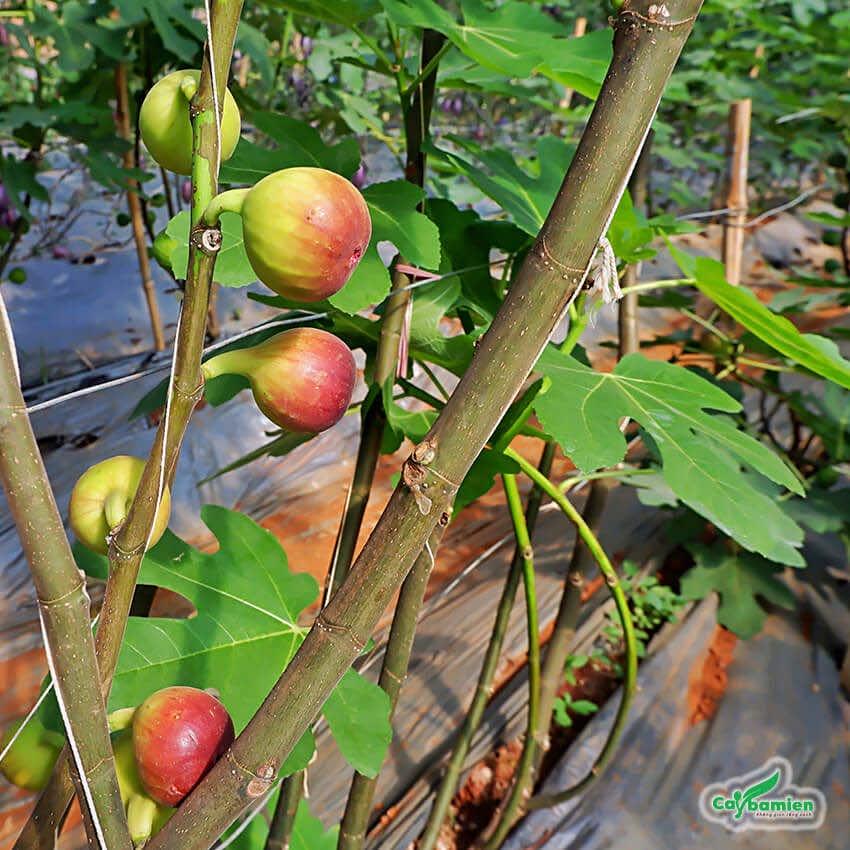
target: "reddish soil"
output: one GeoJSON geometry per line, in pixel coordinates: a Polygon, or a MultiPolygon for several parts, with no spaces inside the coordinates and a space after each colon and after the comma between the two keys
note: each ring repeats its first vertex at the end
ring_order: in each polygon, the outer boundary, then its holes
{"type": "Polygon", "coordinates": [[[688,721],[690,725],[695,725],[712,717],[724,695],[728,684],[727,668],[731,664],[738,641],[738,637],[718,623],[702,662],[695,667],[690,678],[688,694],[688,721]]]}

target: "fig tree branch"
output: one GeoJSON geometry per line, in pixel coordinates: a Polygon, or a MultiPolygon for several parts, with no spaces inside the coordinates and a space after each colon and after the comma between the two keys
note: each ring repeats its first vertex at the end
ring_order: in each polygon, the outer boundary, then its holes
{"type": "Polygon", "coordinates": [[[375,625],[438,522],[446,524],[457,488],[524,382],[569,303],[582,286],[598,244],[613,215],[659,103],[664,88],[700,8],[702,0],[670,0],[660,6],[647,0],[626,2],[616,18],[612,64],[565,179],[538,238],[525,259],[493,323],[479,343],[471,364],[427,436],[402,467],[402,479],[344,582],[314,624],[304,642],[246,729],[150,844],[147,850],[206,850],[246,807],[263,795],[274,782],[281,765],[371,635],[375,625]]]}
{"type": "MultiPolygon", "coordinates": [[[[148,536],[153,523],[162,486],[172,480],[184,434],[193,410],[204,392],[200,366],[206,326],[208,299],[216,256],[201,249],[198,231],[203,211],[217,191],[219,143],[215,120],[209,45],[205,53],[198,90],[192,103],[193,149],[193,192],[188,276],[175,345],[174,361],[169,404],[159,426],[150,456],[125,522],[113,539],[110,549],[110,571],[95,641],[104,700],[108,697],[148,536]]],[[[60,757],[50,781],[15,846],[16,850],[52,847],[54,832],[61,824],[72,794],[66,749],[60,757]]],[[[211,21],[218,104],[223,104],[233,46],[243,0],[213,0],[211,21]]]]}
{"type": "Polygon", "coordinates": [[[524,745],[517,767],[513,786],[502,808],[494,829],[484,845],[485,850],[497,850],[502,844],[521,809],[533,772],[537,741],[538,710],[540,693],[540,643],[533,552],[530,536],[521,507],[521,501],[515,475],[503,475],[502,478],[516,539],[516,545],[521,557],[526,609],[529,695],[524,745]]]}
{"type": "Polygon", "coordinates": [[[22,397],[10,324],[0,295],[0,476],[35,586],[45,649],[67,735],[73,746],[73,758],[81,803],[93,812],[86,822],[90,846],[106,850],[132,848],[119,792],[89,618],[90,602],[84,579],[76,565],[22,397]]]}
{"type": "MultiPolygon", "coordinates": [[[[380,389],[396,372],[405,313],[412,294],[407,288],[409,278],[396,268],[392,277],[392,291],[385,304],[374,368],[374,384],[379,390],[364,404],[360,439],[354,471],[330,566],[328,580],[329,596],[337,589],[344,579],[351,564],[371,491],[386,422],[380,389]]],[[[406,151],[405,179],[422,188],[425,179],[426,157],[421,147],[427,137],[436,84],[437,64],[432,60],[440,54],[446,37],[426,28],[423,32],[420,65],[432,67],[415,88],[411,102],[403,104],[406,151]]],[[[404,264],[400,256],[396,263],[404,264]]]]}
{"type": "MultiPolygon", "coordinates": [[[[434,850],[453,797],[457,789],[473,738],[481,724],[486,706],[492,693],[497,667],[523,567],[522,550],[516,546],[497,608],[496,615],[471,703],[459,732],[418,846],[418,850],[434,850]]],[[[583,297],[570,307],[570,324],[566,337],[559,347],[562,352],[571,353],[588,323],[590,315],[582,309],[583,297]]],[[[535,484],[526,502],[525,521],[529,536],[533,535],[544,492],[535,484]]],[[[551,439],[545,443],[537,468],[544,477],[549,477],[556,451],[556,443],[551,439]]]]}

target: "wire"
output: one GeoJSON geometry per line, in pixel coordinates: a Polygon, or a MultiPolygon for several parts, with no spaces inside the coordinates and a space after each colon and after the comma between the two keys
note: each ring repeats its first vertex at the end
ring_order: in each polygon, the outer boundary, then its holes
{"type": "MultiPolygon", "coordinates": [[[[169,370],[168,364],[161,364],[138,372],[67,393],[27,407],[27,413],[32,414],[74,399],[79,398],[169,370]]],[[[208,354],[246,338],[267,327],[279,326],[323,319],[329,316],[328,311],[279,320],[268,320],[224,339],[205,348],[203,354],[208,354]]],[[[764,211],[745,223],[743,227],[748,228],[753,227],[771,216],[795,207],[824,188],[825,184],[819,184],[804,191],[790,201],[764,211]]],[[[394,292],[410,291],[429,285],[434,284],[469,271],[478,270],[482,266],[473,266],[448,272],[441,275],[432,275],[399,288],[394,292]]],[[[677,217],[677,220],[685,220],[709,218],[737,211],[731,207],[686,214],[677,217]]],[[[390,297],[389,293],[374,306],[377,307],[390,297]]],[[[416,273],[411,266],[406,273],[416,273]]]]}

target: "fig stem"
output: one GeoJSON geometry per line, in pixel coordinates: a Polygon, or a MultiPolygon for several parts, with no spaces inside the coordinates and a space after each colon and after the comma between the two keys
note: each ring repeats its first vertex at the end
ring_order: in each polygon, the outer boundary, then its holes
{"type": "Polygon", "coordinates": [[[152,836],[153,825],[157,810],[157,805],[154,800],[146,796],[138,794],[131,797],[127,806],[127,816],[130,835],[134,845],[138,847],[143,844],[152,836]]]}
{"type": "Polygon", "coordinates": [[[209,380],[224,374],[235,374],[249,376],[249,367],[245,359],[250,349],[233,349],[216,355],[203,363],[200,369],[205,380],[209,380]]]}
{"type": "Polygon", "coordinates": [[[187,102],[191,102],[197,91],[198,87],[198,82],[191,74],[187,74],[181,81],[180,86],[180,90],[187,102]]]}
{"type": "Polygon", "coordinates": [[[134,706],[129,708],[119,709],[110,713],[107,717],[108,724],[110,732],[118,732],[126,729],[131,725],[136,709],[134,706]]]}
{"type": "Polygon", "coordinates": [[[229,190],[221,193],[212,198],[205,210],[203,216],[203,222],[208,225],[212,226],[218,223],[220,217],[223,212],[232,212],[240,214],[245,197],[250,190],[249,188],[229,190]]]}
{"type": "Polygon", "coordinates": [[[114,529],[122,523],[126,517],[127,513],[127,496],[126,492],[118,489],[114,489],[108,493],[104,501],[103,509],[107,524],[110,530],[114,529]]]}

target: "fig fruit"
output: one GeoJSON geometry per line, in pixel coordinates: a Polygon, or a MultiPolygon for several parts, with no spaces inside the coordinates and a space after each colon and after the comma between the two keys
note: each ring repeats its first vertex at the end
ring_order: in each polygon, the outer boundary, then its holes
{"type": "MultiPolygon", "coordinates": [[[[71,527],[79,541],[93,551],[104,554],[108,551],[108,537],[111,531],[123,522],[139,484],[145,464],[143,460],[130,456],[115,456],[92,466],[79,478],[72,491],[69,508],[69,519],[71,527]]],[[[167,527],[170,514],[170,493],[166,485],[151,535],[151,546],[158,542],[167,527]]]]}
{"type": "Polygon", "coordinates": [[[189,794],[227,749],[235,738],[233,721],[221,702],[205,691],[190,687],[174,686],[158,691],[148,697],[135,712],[132,725],[132,735],[135,758],[141,782],[147,794],[157,803],[168,806],[176,806],[189,794]]]}
{"type": "MultiPolygon", "coordinates": [[[[180,70],[167,75],[157,82],[146,95],[139,114],[139,125],[142,138],[150,154],[159,165],[177,174],[190,175],[192,166],[192,130],[189,111],[189,102],[197,89],[200,77],[200,70],[180,70]]],[[[221,128],[221,160],[227,160],[231,156],[239,140],[241,129],[241,117],[233,95],[226,89],[221,128]]]]}
{"type": "MultiPolygon", "coordinates": [[[[0,771],[9,782],[21,788],[33,791],[40,791],[45,787],[64,743],[64,738],[61,734],[45,728],[36,719],[31,719],[18,736],[0,763],[0,771]]],[[[26,718],[20,718],[7,728],[0,741],[0,752],[4,751],[26,718]]]]}
{"type": "Polygon", "coordinates": [[[329,332],[309,327],[287,330],[270,338],[257,346],[224,352],[203,363],[202,370],[207,379],[223,374],[238,374],[248,378],[256,402],[261,411],[275,424],[289,431],[300,433],[318,433],[328,429],[341,419],[350,404],[356,378],[356,367],[352,353],[344,342],[329,332]]]}
{"type": "Polygon", "coordinates": [[[179,247],[178,241],[163,229],[155,238],[152,245],[151,252],[152,256],[159,266],[168,272],[172,273],[171,257],[175,249],[179,247]]]}
{"type": "Polygon", "coordinates": [[[312,302],[327,298],[341,289],[351,276],[366,250],[371,237],[371,220],[366,202],[353,184],[342,176],[326,170],[309,167],[295,167],[276,172],[264,178],[246,192],[241,204],[245,247],[249,261],[259,280],[278,294],[295,301],[312,302]]]}
{"type": "Polygon", "coordinates": [[[146,793],[139,774],[135,756],[133,739],[131,729],[126,729],[112,735],[112,746],[120,795],[125,808],[131,838],[135,847],[142,846],[161,829],[174,812],[174,808],[159,804],[146,793]]]}

